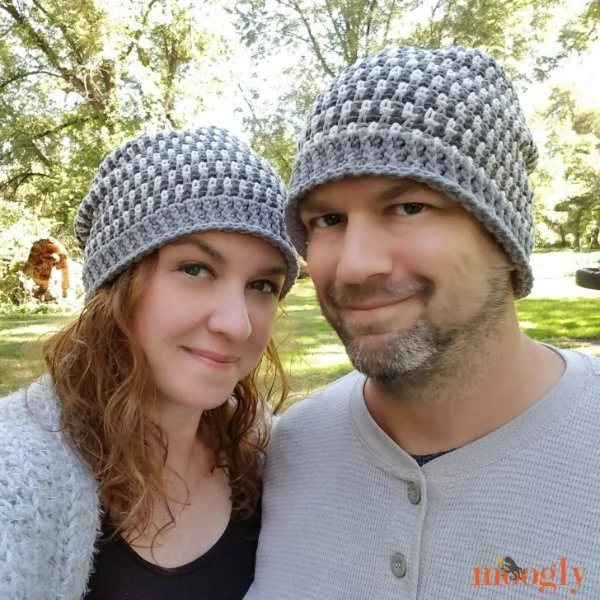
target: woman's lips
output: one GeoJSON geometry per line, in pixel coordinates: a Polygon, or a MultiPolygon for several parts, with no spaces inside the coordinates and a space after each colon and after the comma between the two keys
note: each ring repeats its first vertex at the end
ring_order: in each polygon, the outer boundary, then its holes
{"type": "Polygon", "coordinates": [[[206,364],[215,368],[222,369],[229,369],[236,362],[237,358],[236,356],[222,354],[202,349],[188,347],[184,346],[183,349],[193,357],[206,364]]]}

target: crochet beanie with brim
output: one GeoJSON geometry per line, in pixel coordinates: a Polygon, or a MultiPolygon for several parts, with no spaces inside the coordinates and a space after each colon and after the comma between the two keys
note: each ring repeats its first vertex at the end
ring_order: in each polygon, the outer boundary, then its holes
{"type": "Polygon", "coordinates": [[[274,245],[283,255],[288,267],[281,297],[287,293],[297,277],[298,269],[296,254],[284,228],[282,207],[285,194],[284,184],[267,162],[245,144],[225,130],[213,126],[189,131],[171,131],[143,135],[126,143],[105,158],[76,215],[75,230],[78,243],[85,252],[83,268],[83,281],[87,301],[103,285],[114,279],[129,266],[169,242],[191,233],[210,231],[241,232],[259,237],[274,245]]]}
{"type": "Polygon", "coordinates": [[[306,257],[306,232],[298,213],[298,204],[307,193],[324,183],[345,178],[371,175],[406,178],[420,182],[445,194],[471,212],[494,237],[516,266],[514,286],[517,299],[530,293],[533,281],[529,260],[533,245],[532,196],[528,175],[535,166],[537,152],[512,83],[503,69],[490,56],[476,49],[454,47],[432,50],[409,47],[387,49],[357,62],[335,78],[313,104],[300,140],[285,205],[285,219],[288,232],[298,252],[306,257]]]}

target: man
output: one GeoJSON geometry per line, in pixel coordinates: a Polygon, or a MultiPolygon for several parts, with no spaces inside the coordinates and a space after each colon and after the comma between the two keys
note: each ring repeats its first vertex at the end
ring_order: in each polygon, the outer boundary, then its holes
{"type": "Polygon", "coordinates": [[[287,226],[298,250],[305,255],[323,313],[342,340],[356,370],[290,409],[275,428],[268,454],[256,577],[248,600],[442,600],[533,598],[541,594],[591,599],[600,597],[600,488],[598,456],[600,437],[600,360],[535,343],[520,332],[514,302],[530,293],[533,278],[528,262],[533,240],[531,194],[528,176],[536,161],[536,150],[510,80],[497,62],[478,50],[459,48],[432,49],[390,48],[359,62],[334,79],[313,105],[298,149],[286,210],[287,226]]]}

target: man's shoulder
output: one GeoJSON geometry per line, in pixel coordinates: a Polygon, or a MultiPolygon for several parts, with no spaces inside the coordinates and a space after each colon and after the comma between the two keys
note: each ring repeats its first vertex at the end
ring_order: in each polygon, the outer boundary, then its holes
{"type": "Polygon", "coordinates": [[[356,384],[365,379],[364,376],[356,371],[352,371],[347,374],[337,379],[325,386],[313,392],[303,399],[297,402],[285,412],[281,420],[282,423],[293,424],[307,419],[320,418],[329,414],[334,414],[341,405],[346,405],[356,384]]]}
{"type": "Polygon", "coordinates": [[[587,362],[590,368],[591,374],[596,380],[600,380],[600,356],[582,355],[587,362]]]}
{"type": "Polygon", "coordinates": [[[351,395],[355,391],[355,387],[364,381],[364,376],[356,371],[351,372],[320,389],[312,393],[304,399],[297,402],[285,412],[276,425],[273,436],[280,437],[294,435],[309,435],[317,429],[328,428],[345,419],[346,411],[351,395]]]}
{"type": "Polygon", "coordinates": [[[556,406],[560,406],[562,417],[561,421],[563,434],[570,439],[577,439],[579,443],[585,439],[587,444],[592,444],[597,448],[600,441],[600,431],[597,426],[600,416],[600,357],[592,356],[573,350],[561,350],[560,353],[566,364],[565,373],[552,390],[551,395],[555,400],[556,406]]]}
{"type": "Polygon", "coordinates": [[[581,385],[587,394],[589,394],[593,397],[600,399],[600,357],[581,353],[575,350],[561,350],[560,353],[566,362],[567,368],[566,374],[570,377],[569,381],[581,385]]]}

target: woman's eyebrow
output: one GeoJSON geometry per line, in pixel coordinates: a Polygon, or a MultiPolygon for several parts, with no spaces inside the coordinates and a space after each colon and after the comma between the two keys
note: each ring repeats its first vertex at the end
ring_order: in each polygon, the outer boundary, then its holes
{"type": "Polygon", "coordinates": [[[285,266],[279,265],[276,265],[258,270],[257,275],[264,276],[287,276],[287,270],[285,266]]]}
{"type": "Polygon", "coordinates": [[[204,252],[216,261],[221,263],[226,262],[225,257],[217,250],[212,246],[194,237],[186,237],[172,242],[172,245],[178,245],[176,246],[187,245],[191,245],[199,249],[204,252]]]}
{"type": "MultiPolygon", "coordinates": [[[[178,245],[176,246],[189,245],[194,246],[207,254],[219,263],[226,263],[227,259],[217,250],[212,246],[192,236],[173,241],[172,245],[178,245]]],[[[283,265],[278,264],[263,268],[257,269],[257,275],[264,276],[287,276],[287,268],[283,265]]]]}

